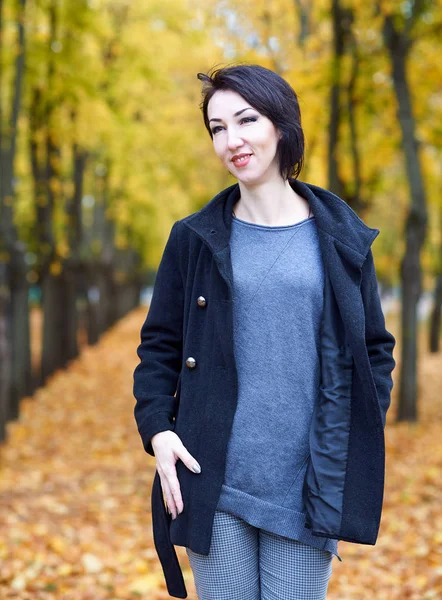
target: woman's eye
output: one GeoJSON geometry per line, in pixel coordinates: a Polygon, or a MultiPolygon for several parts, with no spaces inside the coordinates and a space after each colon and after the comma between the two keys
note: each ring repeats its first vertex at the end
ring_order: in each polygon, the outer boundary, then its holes
{"type": "MultiPolygon", "coordinates": [[[[257,117],[245,117],[240,120],[240,124],[244,122],[255,122],[257,121],[257,117]]],[[[212,129],[212,134],[216,134],[218,129],[223,129],[219,126],[217,126],[212,129]]]]}
{"type": "Polygon", "coordinates": [[[242,119],[241,118],[240,124],[243,121],[247,122],[248,121],[254,122],[258,119],[255,117],[247,117],[242,119]]]}

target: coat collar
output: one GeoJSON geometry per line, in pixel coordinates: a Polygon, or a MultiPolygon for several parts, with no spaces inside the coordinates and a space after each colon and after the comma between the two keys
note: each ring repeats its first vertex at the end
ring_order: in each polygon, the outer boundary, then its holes
{"type": "MultiPolygon", "coordinates": [[[[325,235],[331,236],[335,245],[340,253],[351,263],[360,268],[366,257],[370,247],[374,240],[380,232],[379,229],[368,227],[346,202],[331,192],[318,186],[302,182],[296,179],[290,178],[289,182],[292,188],[309,202],[321,238],[325,235]]],[[[240,198],[240,191],[239,184],[237,183],[221,191],[206,204],[203,208],[183,219],[184,223],[201,237],[215,254],[225,251],[229,243],[232,224],[232,209],[234,205],[240,198]]]]}

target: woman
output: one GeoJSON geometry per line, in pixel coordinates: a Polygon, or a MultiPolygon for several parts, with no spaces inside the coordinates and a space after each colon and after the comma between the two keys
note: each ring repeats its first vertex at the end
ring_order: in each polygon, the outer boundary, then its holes
{"type": "Polygon", "coordinates": [[[384,481],[384,428],[392,386],[394,337],[386,330],[380,303],[371,246],[380,230],[368,227],[345,202],[325,189],[298,181],[303,159],[304,141],[297,95],[281,76],[256,64],[221,68],[208,75],[197,75],[204,81],[202,111],[217,156],[238,182],[215,196],[203,209],[174,223],[157,273],[150,309],[141,330],[140,361],[134,372],[135,417],[145,450],[157,460],[152,492],[153,536],[171,597],[188,597],[173,544],[186,547],[199,600],[280,600],[325,598],[332,567],[338,540],[375,545],[380,522],[384,481]]]}

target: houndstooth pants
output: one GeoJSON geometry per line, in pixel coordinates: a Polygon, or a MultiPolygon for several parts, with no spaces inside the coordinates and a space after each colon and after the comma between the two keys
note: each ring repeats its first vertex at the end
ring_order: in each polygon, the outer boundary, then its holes
{"type": "Polygon", "coordinates": [[[209,555],[205,556],[186,549],[192,571],[199,600],[324,600],[332,570],[332,553],[254,527],[236,516],[219,510],[215,512],[211,545],[209,555]]]}

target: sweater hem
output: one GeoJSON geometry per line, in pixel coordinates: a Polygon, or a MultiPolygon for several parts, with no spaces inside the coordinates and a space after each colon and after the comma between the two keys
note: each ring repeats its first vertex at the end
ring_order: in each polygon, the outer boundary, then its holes
{"type": "Polygon", "coordinates": [[[286,507],[273,504],[242,491],[223,484],[216,510],[230,513],[244,520],[253,526],[281,536],[296,540],[313,547],[329,551],[338,558],[340,562],[343,562],[337,550],[337,541],[329,538],[314,536],[305,526],[306,517],[304,513],[295,511],[286,507]]]}

